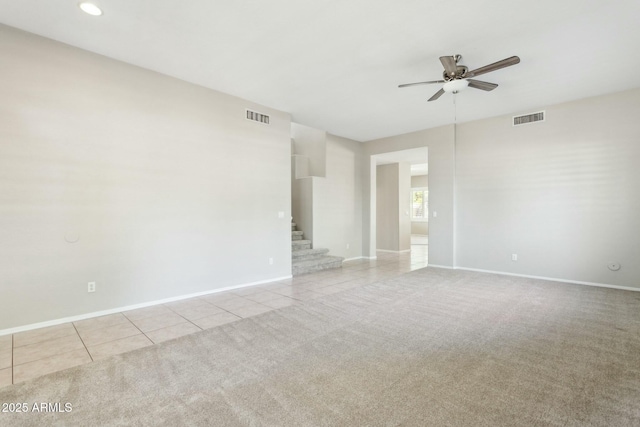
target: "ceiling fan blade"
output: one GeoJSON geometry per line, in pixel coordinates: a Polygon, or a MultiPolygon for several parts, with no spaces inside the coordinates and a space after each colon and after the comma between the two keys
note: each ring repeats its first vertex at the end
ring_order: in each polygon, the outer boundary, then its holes
{"type": "Polygon", "coordinates": [[[498,70],[499,69],[518,64],[520,62],[520,58],[517,56],[513,56],[502,60],[471,71],[467,73],[466,77],[474,77],[483,74],[498,70]]]}
{"type": "Polygon", "coordinates": [[[433,101],[438,99],[441,95],[445,93],[444,89],[441,89],[433,95],[428,101],[433,101]]]}
{"type": "Polygon", "coordinates": [[[444,83],[444,80],[437,80],[435,81],[429,81],[412,83],[402,84],[398,86],[400,88],[412,86],[428,84],[440,83],[444,83]]]}
{"type": "Polygon", "coordinates": [[[444,68],[447,75],[452,77],[456,75],[457,67],[456,60],[454,56],[443,56],[439,58],[444,68]]]}
{"type": "Polygon", "coordinates": [[[469,85],[467,86],[474,88],[483,90],[488,91],[490,91],[498,87],[498,84],[497,84],[481,81],[470,79],[468,79],[469,85]]]}

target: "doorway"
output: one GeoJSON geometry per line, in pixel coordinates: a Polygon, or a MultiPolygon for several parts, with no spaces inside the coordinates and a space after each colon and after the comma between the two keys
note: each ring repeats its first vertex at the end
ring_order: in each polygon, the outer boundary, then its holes
{"type": "Polygon", "coordinates": [[[428,262],[429,243],[428,238],[429,234],[428,221],[429,217],[428,200],[428,147],[417,148],[373,155],[371,159],[372,167],[372,197],[375,192],[375,215],[372,211],[372,228],[375,232],[371,242],[376,251],[376,255],[405,254],[410,260],[412,269],[426,267],[428,262]]]}

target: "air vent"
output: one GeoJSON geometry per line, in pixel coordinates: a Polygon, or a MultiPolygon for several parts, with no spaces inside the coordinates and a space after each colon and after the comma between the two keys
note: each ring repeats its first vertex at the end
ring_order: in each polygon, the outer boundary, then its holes
{"type": "Polygon", "coordinates": [[[254,121],[265,124],[269,124],[269,120],[270,118],[268,115],[249,110],[247,108],[246,113],[246,119],[249,120],[254,121]]]}
{"type": "Polygon", "coordinates": [[[516,116],[513,117],[513,126],[517,126],[536,122],[545,121],[545,111],[536,112],[524,115],[516,116]]]}

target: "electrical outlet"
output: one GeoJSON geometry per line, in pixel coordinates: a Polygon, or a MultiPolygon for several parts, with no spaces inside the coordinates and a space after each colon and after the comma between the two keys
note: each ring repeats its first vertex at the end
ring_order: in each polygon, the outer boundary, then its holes
{"type": "Polygon", "coordinates": [[[346,247],[347,250],[350,249],[350,244],[348,243],[347,242],[346,247]]]}
{"type": "Polygon", "coordinates": [[[516,254],[512,254],[511,256],[511,260],[513,261],[517,261],[518,259],[518,255],[516,254]]]}
{"type": "Polygon", "coordinates": [[[96,288],[96,282],[88,282],[88,293],[95,292],[96,288]]]}
{"type": "Polygon", "coordinates": [[[269,264],[272,265],[273,265],[273,258],[269,258],[269,264]]]}

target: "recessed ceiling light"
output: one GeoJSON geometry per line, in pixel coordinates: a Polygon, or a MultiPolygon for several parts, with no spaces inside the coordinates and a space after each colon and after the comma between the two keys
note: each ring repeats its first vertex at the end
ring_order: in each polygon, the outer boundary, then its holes
{"type": "Polygon", "coordinates": [[[101,9],[97,6],[91,3],[87,2],[83,2],[79,4],[79,6],[82,10],[88,14],[95,16],[99,16],[103,13],[101,9]]]}

